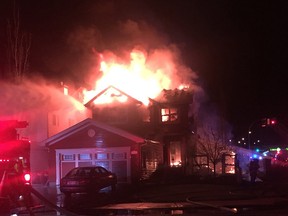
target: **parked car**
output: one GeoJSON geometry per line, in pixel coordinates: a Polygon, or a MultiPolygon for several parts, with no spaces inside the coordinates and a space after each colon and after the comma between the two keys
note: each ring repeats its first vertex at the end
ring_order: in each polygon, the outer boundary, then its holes
{"type": "Polygon", "coordinates": [[[61,179],[60,186],[60,191],[66,195],[71,195],[71,193],[94,193],[98,192],[102,189],[107,187],[111,187],[112,192],[116,189],[117,180],[117,176],[113,173],[102,167],[98,166],[89,166],[85,167],[80,167],[74,168],[66,174],[66,176],[61,179]]]}

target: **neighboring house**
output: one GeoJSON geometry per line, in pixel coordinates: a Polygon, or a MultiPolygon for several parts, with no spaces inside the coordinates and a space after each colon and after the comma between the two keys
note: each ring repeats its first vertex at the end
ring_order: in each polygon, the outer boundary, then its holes
{"type": "Polygon", "coordinates": [[[46,146],[42,145],[42,141],[53,135],[62,131],[70,126],[83,120],[91,117],[91,112],[81,103],[69,95],[67,88],[63,85],[55,86],[44,84],[28,82],[22,82],[21,86],[7,83],[1,83],[2,99],[0,103],[0,121],[7,120],[27,121],[29,125],[25,128],[17,130],[18,135],[20,139],[29,139],[31,143],[31,150],[30,155],[31,167],[32,181],[37,180],[38,174],[48,170],[48,154],[46,146]]]}

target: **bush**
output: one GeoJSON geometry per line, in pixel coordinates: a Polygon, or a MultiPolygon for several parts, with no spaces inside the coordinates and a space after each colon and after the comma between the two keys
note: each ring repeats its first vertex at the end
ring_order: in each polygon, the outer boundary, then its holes
{"type": "Polygon", "coordinates": [[[183,168],[181,167],[170,167],[166,166],[168,167],[163,167],[159,168],[153,173],[151,175],[149,179],[149,181],[151,181],[161,183],[173,183],[182,182],[185,178],[186,177],[183,171],[183,168]]]}

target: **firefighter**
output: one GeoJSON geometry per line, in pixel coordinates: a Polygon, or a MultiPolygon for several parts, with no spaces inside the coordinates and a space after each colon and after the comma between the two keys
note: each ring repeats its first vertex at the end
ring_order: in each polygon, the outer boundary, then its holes
{"type": "Polygon", "coordinates": [[[254,159],[250,161],[249,167],[250,177],[250,181],[251,183],[255,183],[258,171],[259,167],[260,168],[259,164],[259,160],[258,159],[254,159]]]}

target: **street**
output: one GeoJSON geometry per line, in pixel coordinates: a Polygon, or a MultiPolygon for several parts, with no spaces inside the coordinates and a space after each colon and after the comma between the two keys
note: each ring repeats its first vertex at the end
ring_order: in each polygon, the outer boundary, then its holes
{"type": "Polygon", "coordinates": [[[70,197],[66,197],[60,193],[58,188],[54,186],[44,187],[38,186],[34,189],[44,198],[34,197],[34,205],[39,207],[33,209],[33,215],[118,215],[172,215],[176,214],[181,215],[260,215],[287,215],[288,208],[287,185],[269,185],[262,183],[254,185],[228,185],[206,184],[163,184],[131,186],[127,185],[118,185],[117,191],[113,193],[106,188],[99,193],[94,195],[80,194],[75,194],[70,197]],[[50,207],[46,201],[51,202],[50,207]]]}

